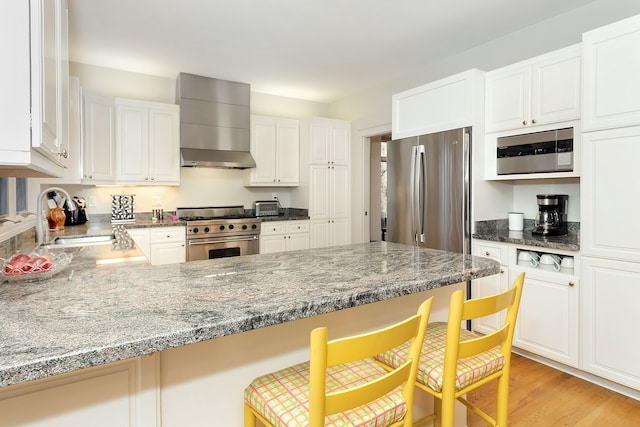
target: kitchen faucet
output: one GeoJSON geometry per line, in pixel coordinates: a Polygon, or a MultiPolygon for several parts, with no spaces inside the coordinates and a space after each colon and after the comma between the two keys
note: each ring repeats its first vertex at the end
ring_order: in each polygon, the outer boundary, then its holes
{"type": "Polygon", "coordinates": [[[37,246],[44,244],[48,238],[48,225],[46,228],[47,237],[45,240],[45,229],[43,229],[43,211],[42,200],[43,196],[49,192],[53,191],[57,191],[63,193],[66,198],[65,202],[71,199],[68,193],[64,190],[60,188],[56,187],[51,187],[44,190],[39,194],[37,199],[36,216],[36,242],[37,246]]]}

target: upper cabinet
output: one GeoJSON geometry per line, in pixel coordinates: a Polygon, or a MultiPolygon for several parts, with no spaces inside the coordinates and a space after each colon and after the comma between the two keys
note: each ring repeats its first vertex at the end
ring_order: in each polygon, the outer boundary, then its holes
{"type": "Polygon", "coordinates": [[[583,131],[589,131],[636,125],[640,124],[640,15],[632,17],[583,34],[583,47],[584,109],[582,119],[583,131]]]}
{"type": "Polygon", "coordinates": [[[321,118],[315,118],[310,121],[309,130],[310,146],[309,148],[310,152],[309,163],[319,165],[350,165],[350,134],[351,130],[350,123],[340,120],[321,118]]]}
{"type": "Polygon", "coordinates": [[[475,119],[482,110],[484,81],[484,72],[472,69],[392,96],[392,131],[393,139],[397,139],[476,125],[475,119]]]}
{"type": "Polygon", "coordinates": [[[12,66],[0,67],[0,88],[3,98],[0,108],[0,174],[18,176],[39,176],[60,177],[70,155],[68,144],[68,10],[66,0],[4,0],[0,6],[0,36],[5,41],[0,48],[0,56],[12,66]]]}
{"type": "Polygon", "coordinates": [[[299,185],[299,170],[300,166],[299,151],[299,120],[254,115],[251,116],[250,151],[256,162],[256,167],[244,171],[244,185],[248,187],[290,187],[299,185]]]}
{"type": "Polygon", "coordinates": [[[486,133],[510,130],[535,131],[536,126],[580,119],[581,69],[581,45],[575,45],[486,73],[485,102],[485,129],[486,133]]]}
{"type": "Polygon", "coordinates": [[[117,184],[134,185],[144,184],[149,185],[178,185],[180,177],[179,140],[179,105],[116,98],[115,102],[116,144],[116,180],[117,184]]]}
{"type": "Polygon", "coordinates": [[[82,183],[87,184],[152,185],[178,185],[180,177],[179,152],[179,105],[168,104],[112,97],[84,91],[83,96],[84,127],[83,144],[83,164],[82,183]]]}
{"type": "Polygon", "coordinates": [[[83,90],[82,98],[83,106],[83,145],[82,184],[115,184],[115,111],[114,98],[83,90]]]}

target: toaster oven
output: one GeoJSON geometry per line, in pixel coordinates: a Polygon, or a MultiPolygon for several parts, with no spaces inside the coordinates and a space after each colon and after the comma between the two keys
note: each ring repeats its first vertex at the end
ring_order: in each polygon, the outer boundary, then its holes
{"type": "Polygon", "coordinates": [[[276,200],[271,200],[269,201],[258,201],[254,202],[254,208],[256,217],[271,216],[279,216],[279,202],[276,200]]]}

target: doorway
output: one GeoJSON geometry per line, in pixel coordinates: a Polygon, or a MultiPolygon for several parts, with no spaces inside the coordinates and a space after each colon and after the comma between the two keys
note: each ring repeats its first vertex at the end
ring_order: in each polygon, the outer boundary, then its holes
{"type": "Polygon", "coordinates": [[[369,225],[370,241],[385,241],[387,216],[387,159],[386,154],[387,142],[391,141],[391,133],[382,134],[370,137],[370,168],[369,184],[370,192],[369,196],[370,204],[369,211],[371,215],[369,225]]]}

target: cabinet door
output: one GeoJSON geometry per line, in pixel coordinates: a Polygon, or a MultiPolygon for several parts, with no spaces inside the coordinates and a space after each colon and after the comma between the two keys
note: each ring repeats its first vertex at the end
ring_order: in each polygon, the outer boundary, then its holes
{"type": "Polygon", "coordinates": [[[310,125],[310,155],[309,162],[312,164],[329,164],[330,160],[331,142],[332,135],[331,134],[331,129],[328,125],[326,120],[322,120],[314,119],[310,125]]]}
{"type": "Polygon", "coordinates": [[[292,234],[288,235],[287,243],[288,247],[287,250],[301,250],[309,248],[310,240],[308,233],[301,233],[297,234],[292,234]]]}
{"type": "Polygon", "coordinates": [[[637,222],[637,213],[640,206],[640,170],[637,163],[640,158],[640,127],[631,127],[604,131],[584,133],[582,138],[583,146],[583,173],[581,181],[582,221],[582,241],[581,248],[584,255],[640,262],[640,229],[637,222]]]}
{"type": "MultiPolygon", "coordinates": [[[[472,244],[474,255],[493,259],[501,263],[501,267],[500,274],[473,280],[472,283],[471,297],[474,298],[482,297],[496,294],[505,290],[509,287],[509,276],[505,266],[508,262],[508,247],[504,244],[493,243],[474,241],[472,244]]],[[[503,324],[504,320],[504,313],[494,314],[496,315],[487,316],[473,320],[472,325],[474,331],[485,334],[493,332],[503,324]]]]}
{"type": "Polygon", "coordinates": [[[32,96],[33,136],[32,145],[44,155],[59,162],[66,159],[62,155],[62,150],[67,147],[66,138],[68,123],[65,119],[67,115],[62,111],[67,108],[68,90],[68,71],[67,24],[68,18],[66,0],[32,0],[32,54],[32,96]]]}
{"type": "Polygon", "coordinates": [[[531,71],[530,64],[524,63],[502,68],[486,74],[486,84],[485,88],[486,98],[486,132],[492,132],[511,129],[518,129],[529,124],[530,111],[531,71]]]}
{"type": "Polygon", "coordinates": [[[150,249],[151,257],[150,257],[152,265],[160,265],[186,262],[186,251],[184,243],[162,243],[160,244],[152,244],[150,249]]]}
{"type": "Polygon", "coordinates": [[[135,229],[127,229],[127,232],[131,237],[138,247],[149,261],[151,260],[150,243],[150,234],[148,229],[142,228],[137,228],[135,229]]]}
{"type": "Polygon", "coordinates": [[[260,183],[265,184],[274,184],[276,181],[276,172],[275,168],[276,162],[276,123],[273,118],[263,117],[251,117],[251,152],[256,162],[256,167],[250,170],[250,180],[252,184],[260,183]]]}
{"type": "Polygon", "coordinates": [[[312,219],[326,219],[330,218],[330,196],[331,192],[330,181],[331,166],[327,165],[310,165],[310,186],[309,191],[310,195],[309,214],[312,219]]]}
{"type": "Polygon", "coordinates": [[[330,191],[329,195],[330,211],[330,218],[345,218],[349,216],[349,208],[350,202],[349,191],[350,185],[349,168],[346,166],[338,165],[334,166],[332,165],[330,169],[330,191]]]}
{"type": "Polygon", "coordinates": [[[179,130],[179,110],[177,106],[170,106],[172,107],[162,108],[153,107],[149,109],[148,118],[149,116],[149,178],[151,182],[166,184],[179,184],[180,178],[179,130]]]}
{"type": "Polygon", "coordinates": [[[582,129],[588,131],[640,124],[640,49],[640,15],[632,17],[583,34],[583,47],[584,111],[582,119],[582,129]]]}
{"type": "Polygon", "coordinates": [[[330,158],[331,164],[340,165],[350,165],[350,127],[349,123],[343,122],[334,122],[330,129],[331,140],[330,153],[330,158]]]}
{"type": "Polygon", "coordinates": [[[638,303],[640,299],[640,264],[592,258],[583,258],[582,327],[582,354],[583,364],[582,369],[637,390],[640,389],[640,346],[637,345],[638,303]]]}
{"type": "MultiPolygon", "coordinates": [[[[533,273],[527,270],[516,326],[513,345],[523,349],[576,368],[579,360],[579,350],[578,346],[579,332],[578,318],[579,314],[579,285],[575,277],[558,273],[533,273]]],[[[513,280],[523,270],[511,268],[509,277],[513,280]]]]}
{"type": "Polygon", "coordinates": [[[299,122],[296,120],[279,120],[277,127],[277,147],[276,154],[277,158],[275,159],[277,183],[281,184],[296,185],[299,183],[299,169],[300,165],[299,152],[299,122]]]}
{"type": "Polygon", "coordinates": [[[286,250],[286,246],[287,242],[286,235],[280,235],[276,235],[260,236],[259,247],[259,253],[262,254],[282,252],[286,250]]]}
{"type": "Polygon", "coordinates": [[[83,182],[92,183],[113,183],[115,179],[115,140],[114,136],[115,128],[114,119],[115,111],[113,98],[91,93],[85,91],[83,95],[84,127],[83,152],[83,182]]]}
{"type": "Polygon", "coordinates": [[[337,218],[331,220],[329,231],[330,232],[329,243],[332,246],[345,245],[350,243],[350,226],[348,218],[337,218]]]}
{"type": "Polygon", "coordinates": [[[532,68],[531,113],[530,121],[532,125],[539,124],[545,124],[580,119],[581,87],[581,46],[575,46],[551,55],[533,63],[532,68]]]}
{"type": "Polygon", "coordinates": [[[330,246],[330,231],[331,223],[329,219],[321,219],[317,220],[310,220],[310,248],[321,248],[325,247],[330,246]]]}
{"type": "Polygon", "coordinates": [[[117,173],[116,178],[118,182],[125,183],[141,183],[149,180],[149,158],[148,109],[142,107],[125,104],[121,105],[119,100],[116,106],[116,135],[117,173]]]}

